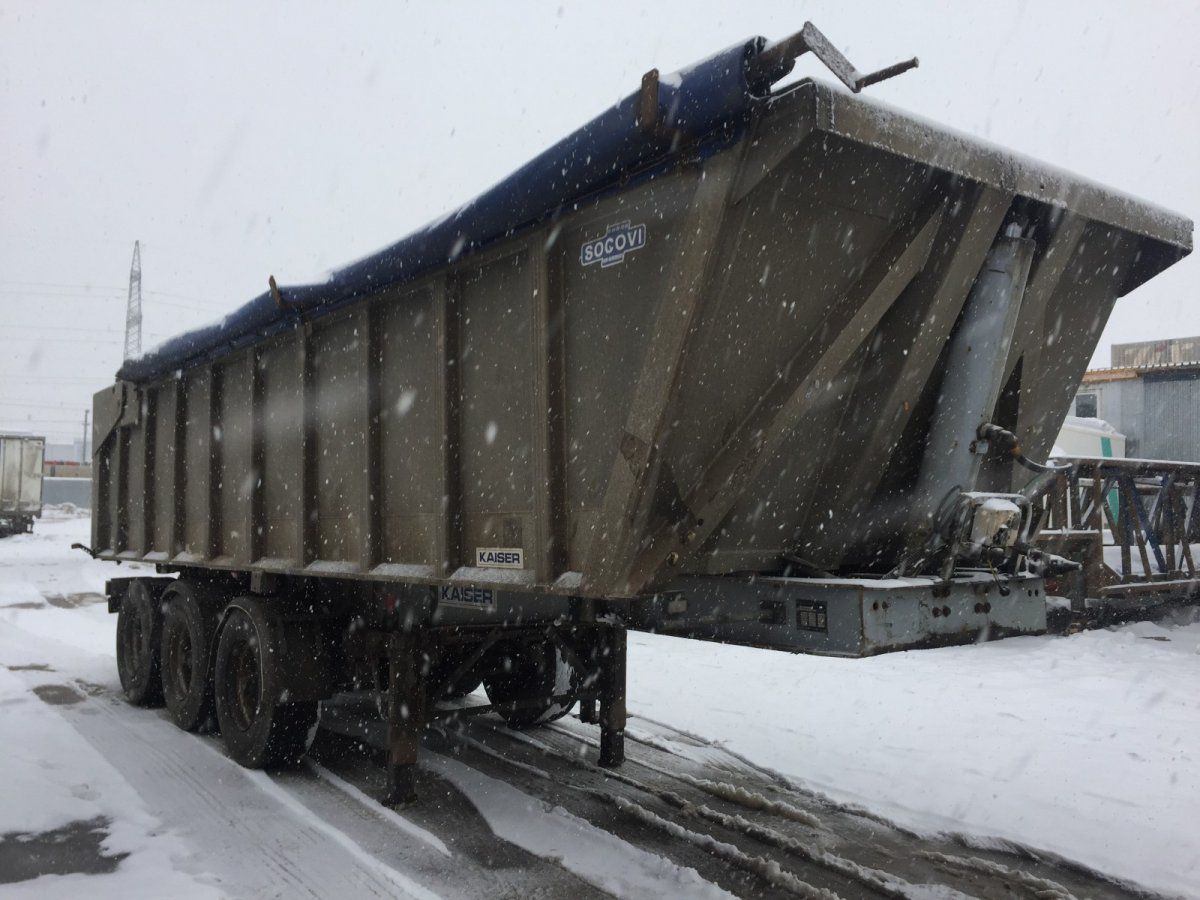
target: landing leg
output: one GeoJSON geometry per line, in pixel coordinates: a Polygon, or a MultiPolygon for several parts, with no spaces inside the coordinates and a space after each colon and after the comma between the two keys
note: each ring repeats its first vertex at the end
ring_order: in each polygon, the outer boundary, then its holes
{"type": "Polygon", "coordinates": [[[394,632],[388,638],[389,677],[388,730],[388,788],[384,803],[389,806],[403,806],[416,801],[414,777],[420,741],[426,718],[425,693],[421,675],[421,643],[419,632],[394,632]]]}
{"type": "Polygon", "coordinates": [[[599,765],[603,767],[616,767],[624,761],[624,733],[626,721],[626,630],[622,624],[606,624],[603,628],[600,680],[600,707],[599,711],[600,743],[599,765]]]}
{"type": "MultiPolygon", "coordinates": [[[[571,598],[571,618],[582,625],[588,630],[592,630],[597,627],[595,601],[587,598],[571,598]]],[[[597,705],[594,696],[590,696],[580,701],[579,710],[580,721],[585,724],[598,724],[597,705]]],[[[602,653],[604,648],[603,631],[598,634],[596,645],[591,648],[591,654],[597,654],[602,653]]],[[[595,662],[595,655],[591,660],[595,662]]]]}
{"type": "Polygon", "coordinates": [[[580,721],[585,724],[598,724],[597,708],[595,699],[589,699],[580,700],[579,715],[580,721]]]}

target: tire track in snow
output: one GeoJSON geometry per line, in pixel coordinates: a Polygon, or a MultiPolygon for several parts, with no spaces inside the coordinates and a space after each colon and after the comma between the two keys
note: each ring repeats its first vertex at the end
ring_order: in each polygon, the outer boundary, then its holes
{"type": "Polygon", "coordinates": [[[666,858],[639,848],[558,806],[554,806],[462,763],[440,755],[426,757],[426,766],[454,783],[476,806],[496,834],[540,856],[557,858],[566,868],[597,887],[618,897],[683,896],[705,900],[728,900],[731,894],[706,880],[693,868],[679,865],[666,858]]]}
{"type": "MultiPolygon", "coordinates": [[[[742,816],[706,809],[705,804],[685,800],[696,814],[762,843],[780,845],[826,865],[875,892],[887,896],[967,896],[1010,897],[1013,882],[1026,876],[1028,886],[1039,882],[1044,889],[1084,896],[1150,896],[1137,887],[1118,882],[1073,863],[1023,848],[1016,854],[995,848],[975,848],[1015,864],[1011,866],[980,857],[977,864],[952,852],[961,837],[953,834],[921,835],[899,827],[882,818],[803,790],[780,789],[775,786],[787,779],[768,771],[766,787],[803,802],[817,804],[827,815],[819,819],[789,803],[771,800],[758,792],[689,775],[678,766],[670,770],[649,760],[644,754],[630,755],[628,762],[756,814],[780,817],[817,831],[841,845],[858,848],[873,847],[873,855],[890,869],[895,862],[910,870],[906,877],[829,852],[806,841],[794,847],[795,838],[742,816]],[[940,851],[946,862],[936,867],[924,851],[940,851]],[[1040,869],[1061,877],[1065,883],[1035,873],[1040,869]],[[936,869],[955,877],[948,884],[936,875],[936,869]],[[890,834],[875,827],[875,823],[887,825],[890,834]],[[913,864],[922,859],[932,865],[913,864]]],[[[530,746],[576,767],[621,781],[630,775],[596,767],[576,753],[546,744],[544,739],[494,726],[483,719],[474,719],[466,732],[482,729],[493,735],[530,746]]],[[[543,731],[595,749],[597,741],[559,722],[543,731]]],[[[696,761],[660,747],[656,750],[696,766],[696,761]]],[[[491,747],[488,754],[505,761],[506,753],[491,747]]],[[[530,769],[527,763],[509,760],[510,764],[530,769]]],[[[555,773],[554,780],[565,783],[562,773],[555,773]]],[[[702,768],[711,769],[713,760],[705,760],[702,768]]]]}
{"type": "Polygon", "coordinates": [[[372,798],[328,769],[310,759],[305,758],[304,763],[305,767],[318,777],[334,786],[371,813],[430,846],[448,858],[454,855],[440,838],[423,828],[414,824],[377,800],[372,798]]]}
{"type": "Polygon", "coordinates": [[[309,817],[299,817],[276,796],[264,791],[251,772],[236,765],[205,739],[181,731],[153,713],[137,711],[157,726],[148,736],[141,727],[129,727],[124,715],[114,715],[114,702],[97,704],[104,710],[103,720],[114,727],[103,733],[80,721],[71,724],[121,770],[123,753],[136,776],[128,779],[158,817],[182,833],[187,842],[198,848],[198,861],[251,862],[220,878],[221,887],[235,896],[395,896],[396,885],[343,846],[331,853],[325,834],[309,817]],[[245,847],[255,847],[267,856],[282,886],[255,877],[254,864],[258,856],[245,857],[245,847]],[[195,802],[199,801],[207,812],[202,813],[195,802]]]}
{"type": "MultiPolygon", "coordinates": [[[[841,857],[768,827],[690,801],[676,793],[649,785],[625,773],[596,767],[595,771],[607,778],[634,788],[658,799],[685,817],[701,819],[797,856],[806,862],[819,866],[892,898],[913,898],[927,895],[927,891],[910,884],[903,879],[841,857]]],[[[789,879],[777,862],[743,853],[739,857],[724,851],[720,854],[749,872],[803,896],[818,896],[805,891],[821,891],[794,875],[789,879]]],[[[774,806],[757,802],[752,807],[813,827],[815,818],[787,805],[774,806]]],[[[701,789],[733,804],[749,805],[750,791],[713,791],[708,787],[714,783],[698,779],[690,779],[704,785],[701,789]]],[[[548,754],[578,765],[568,754],[526,735],[518,735],[527,742],[548,754]]],[[[583,788],[604,801],[621,800],[597,791],[583,788]]],[[[642,820],[663,830],[657,816],[642,820]]],[[[628,813],[632,807],[624,800],[617,807],[628,813]]],[[[654,771],[677,777],[683,773],[670,773],[648,765],[654,771]]],[[[683,829],[689,836],[697,833],[683,829]]],[[[683,834],[667,831],[678,837],[683,834]]]]}
{"type": "Polygon", "coordinates": [[[440,895],[422,886],[370,854],[343,832],[329,824],[294,797],[265,771],[246,770],[250,780],[292,812],[298,818],[324,834],[348,852],[365,867],[400,890],[403,894],[416,900],[441,900],[440,895]]]}
{"type": "MultiPolygon", "coordinates": [[[[620,797],[607,797],[611,802],[624,813],[653,826],[677,839],[691,843],[728,862],[759,877],[770,885],[807,900],[841,900],[840,895],[830,890],[817,888],[784,869],[776,862],[760,857],[751,856],[735,846],[706,834],[695,832],[662,817],[637,804],[620,797]]],[[[600,798],[606,799],[602,792],[595,792],[600,798]]]]}

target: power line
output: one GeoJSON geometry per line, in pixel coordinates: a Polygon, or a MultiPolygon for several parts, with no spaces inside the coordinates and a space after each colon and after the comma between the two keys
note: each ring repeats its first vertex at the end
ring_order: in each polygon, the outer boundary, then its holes
{"type": "Polygon", "coordinates": [[[50,410],[58,412],[65,411],[77,408],[76,404],[37,404],[25,402],[4,400],[0,399],[0,406],[16,406],[44,410],[50,410]]]}
{"type": "MultiPolygon", "coordinates": [[[[99,344],[123,344],[123,339],[119,337],[112,338],[97,338],[93,340],[81,338],[57,338],[53,339],[53,344],[79,344],[91,346],[99,344]]],[[[28,337],[16,335],[0,335],[0,341],[12,341],[24,343],[29,343],[32,339],[28,337]]]]}
{"type": "MultiPolygon", "coordinates": [[[[66,331],[92,334],[123,335],[122,331],[109,328],[89,328],[74,326],[60,325],[56,323],[47,323],[43,324],[6,324],[4,330],[19,329],[54,332],[66,331]]],[[[147,333],[147,337],[157,340],[172,336],[160,333],[147,333]]]]}
{"type": "MultiPolygon", "coordinates": [[[[55,283],[51,282],[28,282],[0,280],[0,285],[8,285],[24,287],[30,287],[59,288],[71,291],[81,290],[85,292],[110,292],[124,296],[126,288],[122,286],[55,283]]],[[[172,297],[201,304],[208,304],[212,302],[192,296],[170,291],[164,291],[160,289],[145,289],[143,293],[168,297],[172,297]]]]}
{"type": "Polygon", "coordinates": [[[116,292],[105,291],[70,293],[41,290],[22,289],[0,288],[0,294],[7,296],[22,298],[37,297],[66,300],[85,300],[94,301],[98,300],[115,301],[124,298],[120,293],[116,292]]]}
{"type": "Polygon", "coordinates": [[[5,330],[16,329],[57,332],[61,331],[82,332],[92,334],[104,334],[123,335],[120,330],[109,328],[88,328],[76,326],[61,325],[57,323],[41,323],[37,324],[5,324],[5,330]]]}
{"type": "MultiPolygon", "coordinates": [[[[0,294],[20,298],[27,298],[33,296],[37,296],[60,301],[84,301],[93,302],[97,300],[115,303],[123,299],[121,295],[115,294],[108,295],[94,294],[61,294],[45,292],[15,291],[0,289],[0,294]]],[[[213,305],[198,305],[172,300],[166,300],[155,298],[154,307],[166,307],[197,312],[210,316],[215,316],[230,308],[213,305]]],[[[154,292],[146,290],[143,294],[154,295],[154,292]]]]}
{"type": "Polygon", "coordinates": [[[45,287],[71,289],[81,289],[86,291],[97,290],[107,290],[122,291],[123,287],[92,284],[73,284],[54,282],[7,280],[0,280],[0,285],[11,285],[25,287],[45,287]]]}
{"type": "Polygon", "coordinates": [[[84,383],[111,382],[116,368],[111,368],[104,373],[91,376],[47,376],[29,375],[18,373],[9,374],[0,372],[0,377],[8,381],[15,381],[61,383],[84,383]]]}

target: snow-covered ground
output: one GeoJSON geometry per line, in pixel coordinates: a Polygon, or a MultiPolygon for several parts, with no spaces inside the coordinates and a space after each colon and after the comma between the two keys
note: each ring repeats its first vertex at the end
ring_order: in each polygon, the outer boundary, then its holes
{"type": "Polygon", "coordinates": [[[1188,615],[1184,625],[1140,624],[1061,637],[1024,637],[967,647],[902,652],[857,661],[785,654],[731,646],[710,649],[682,639],[631,634],[629,652],[631,709],[705,737],[834,798],[864,805],[904,825],[1005,839],[1049,851],[1160,890],[1200,897],[1200,624],[1188,615]]]}
{"type": "MultiPolygon", "coordinates": [[[[642,634],[629,636],[629,694],[632,736],[696,757],[713,752],[709,744],[679,741],[646,719],[700,736],[806,787],[867,808],[917,830],[954,832],[1028,845],[1166,893],[1200,897],[1200,625],[1191,615],[1167,624],[1141,624],[1059,638],[1020,638],[978,646],[902,653],[861,660],[810,657],[642,634]]],[[[0,885],[3,896],[213,896],[251,893],[255,865],[328,885],[350,877],[363,893],[435,895],[448,850],[440,840],[400,817],[386,850],[373,851],[362,817],[387,824],[350,785],[243,774],[220,756],[217,743],[180,733],[156,716],[143,717],[135,732],[106,731],[105,712],[71,717],[74,690],[115,690],[114,620],[97,600],[105,578],[131,572],[67,549],[73,540],[87,541],[88,519],[58,511],[39,521],[34,534],[0,541],[0,743],[5,756],[0,788],[0,863],[7,835],[47,832],[76,822],[94,822],[106,858],[128,853],[109,873],[60,875],[0,885]],[[148,783],[172,784],[171,756],[198,742],[215,784],[209,806],[174,818],[168,805],[154,804],[148,783]],[[310,797],[325,789],[350,805],[324,805],[334,824],[304,814],[310,797]],[[219,853],[235,858],[244,842],[256,855],[239,866],[226,860],[217,877],[212,862],[219,853]],[[144,746],[128,755],[98,750],[132,740],[144,746]],[[262,833],[278,831],[264,852],[262,833]]],[[[558,882],[560,891],[605,890],[621,895],[722,893],[693,870],[644,851],[440,756],[430,761],[431,770],[463,791],[498,835],[513,839],[512,811],[526,803],[530,826],[517,842],[534,860],[552,857],[580,887],[558,882]]],[[[287,893],[288,881],[266,881],[262,893],[287,893]]]]}
{"type": "Polygon", "coordinates": [[[188,875],[178,863],[189,854],[189,848],[146,811],[135,788],[55,711],[56,704],[72,702],[71,695],[53,686],[42,691],[43,703],[31,697],[22,675],[48,666],[37,651],[34,635],[60,642],[81,653],[71,653],[74,677],[91,684],[115,681],[112,662],[115,627],[103,604],[94,602],[113,568],[68,549],[71,541],[88,539],[89,519],[53,509],[37,525],[34,534],[0,540],[0,745],[3,749],[3,769],[0,778],[0,835],[47,833],[79,823],[89,823],[105,836],[101,844],[106,857],[128,854],[113,873],[60,875],[0,885],[4,897],[123,897],[143,895],[150,889],[160,896],[220,897],[220,892],[188,875]]]}

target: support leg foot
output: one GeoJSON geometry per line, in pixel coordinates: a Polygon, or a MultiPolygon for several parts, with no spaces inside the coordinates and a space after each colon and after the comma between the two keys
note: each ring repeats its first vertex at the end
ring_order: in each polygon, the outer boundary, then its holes
{"type": "Polygon", "coordinates": [[[600,730],[600,746],[599,765],[603,767],[617,767],[624,761],[624,732],[626,725],[626,632],[622,624],[607,624],[604,629],[601,663],[599,718],[600,730]]]}
{"type": "Polygon", "coordinates": [[[579,714],[580,721],[585,724],[598,724],[598,720],[596,703],[594,699],[586,699],[580,701],[579,714]]]}
{"type": "Polygon", "coordinates": [[[384,803],[388,806],[403,806],[415,801],[414,777],[421,736],[425,726],[425,689],[420,666],[422,643],[420,634],[397,632],[390,635],[388,643],[389,670],[388,737],[388,788],[384,803]]]}
{"type": "Polygon", "coordinates": [[[607,768],[613,768],[621,765],[624,761],[624,731],[612,731],[607,728],[602,727],[600,737],[600,751],[598,761],[599,766],[607,768]]]}
{"type": "Polygon", "coordinates": [[[412,764],[390,765],[388,769],[388,786],[387,793],[383,801],[384,806],[395,808],[408,806],[416,802],[415,779],[414,775],[416,767],[413,763],[412,764]]]}

